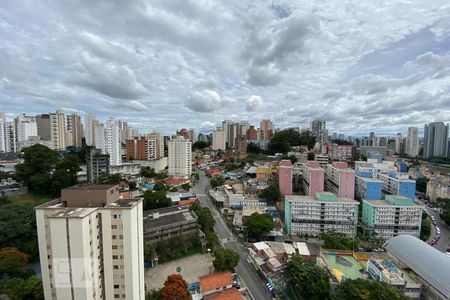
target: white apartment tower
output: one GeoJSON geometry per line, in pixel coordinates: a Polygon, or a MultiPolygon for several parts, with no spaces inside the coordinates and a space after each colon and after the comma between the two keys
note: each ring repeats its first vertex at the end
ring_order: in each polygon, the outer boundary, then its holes
{"type": "Polygon", "coordinates": [[[418,128],[416,127],[409,127],[406,142],[406,147],[405,151],[408,156],[415,157],[419,154],[419,145],[418,128]]]}
{"type": "Polygon", "coordinates": [[[85,126],[85,134],[84,132],[85,137],[85,141],[87,146],[95,146],[95,128],[99,125],[95,115],[93,114],[87,114],[85,117],[84,128],[85,126]]]}
{"type": "Polygon", "coordinates": [[[159,159],[163,157],[164,157],[164,139],[163,135],[156,131],[152,131],[154,132],[147,135],[147,136],[149,140],[153,140],[155,141],[156,157],[153,159],[159,159]]]}
{"type": "Polygon", "coordinates": [[[66,137],[65,132],[65,119],[63,111],[57,109],[56,113],[51,113],[50,116],[50,135],[52,144],[52,148],[55,150],[60,150],[65,148],[66,147],[65,142],[66,137]]]}
{"type": "Polygon", "coordinates": [[[120,165],[122,162],[121,147],[120,139],[121,133],[118,122],[112,119],[107,121],[106,126],[101,125],[95,128],[95,145],[96,149],[100,149],[103,154],[110,154],[110,165],[113,166],[120,165]]]}
{"type": "Polygon", "coordinates": [[[78,185],[63,190],[60,198],[41,205],[35,208],[41,270],[45,300],[71,299],[75,300],[130,299],[145,300],[144,279],[142,198],[129,199],[119,199],[119,187],[112,185],[78,185]]]}
{"type": "Polygon", "coordinates": [[[189,140],[185,140],[182,136],[177,136],[176,138],[172,139],[168,142],[168,175],[179,178],[187,178],[191,175],[192,169],[192,149],[191,151],[192,144],[189,140]]]}
{"type": "Polygon", "coordinates": [[[226,149],[226,145],[225,132],[222,128],[218,127],[217,129],[212,132],[213,136],[212,149],[215,150],[224,150],[226,149]]]}
{"type": "Polygon", "coordinates": [[[316,138],[316,143],[322,144],[327,142],[327,135],[326,124],[325,120],[320,119],[316,119],[316,120],[311,121],[310,125],[310,129],[313,134],[316,138]]]}
{"type": "Polygon", "coordinates": [[[4,112],[0,112],[0,152],[10,152],[8,151],[7,150],[7,125],[6,118],[4,112]]]}
{"type": "Polygon", "coordinates": [[[80,116],[76,114],[72,114],[67,116],[67,130],[70,134],[70,145],[76,147],[80,148],[82,146],[83,128],[80,116]]]}

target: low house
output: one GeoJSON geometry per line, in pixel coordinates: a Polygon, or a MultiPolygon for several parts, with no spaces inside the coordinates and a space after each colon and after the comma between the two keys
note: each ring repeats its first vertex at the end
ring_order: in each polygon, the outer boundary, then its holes
{"type": "MultiPolygon", "coordinates": [[[[199,278],[200,284],[200,291],[203,296],[204,297],[225,291],[233,288],[233,278],[231,272],[226,271],[224,272],[219,272],[213,273],[203,276],[199,278]]],[[[211,299],[210,297],[206,299],[211,299]]]]}

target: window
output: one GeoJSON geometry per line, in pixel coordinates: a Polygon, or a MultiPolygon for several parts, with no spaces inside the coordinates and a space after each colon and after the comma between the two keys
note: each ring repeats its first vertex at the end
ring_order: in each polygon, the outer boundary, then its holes
{"type": "Polygon", "coordinates": [[[118,249],[118,246],[116,245],[112,245],[112,249],[114,250],[118,249]]]}
{"type": "Polygon", "coordinates": [[[118,259],[118,255],[114,255],[113,254],[112,259],[118,259]]]}
{"type": "Polygon", "coordinates": [[[113,229],[117,229],[117,225],[111,225],[112,230],[113,229]]]}
{"type": "Polygon", "coordinates": [[[114,270],[118,270],[119,268],[119,266],[118,265],[114,265],[113,268],[114,270]]]}
{"type": "Polygon", "coordinates": [[[116,235],[112,235],[112,239],[115,239],[113,240],[117,239],[117,236],[116,235]]]}
{"type": "Polygon", "coordinates": [[[120,297],[120,295],[118,294],[114,294],[114,298],[116,299],[119,299],[120,297]]]}
{"type": "Polygon", "coordinates": [[[119,285],[114,285],[114,289],[118,289],[119,287],[119,285]]]}

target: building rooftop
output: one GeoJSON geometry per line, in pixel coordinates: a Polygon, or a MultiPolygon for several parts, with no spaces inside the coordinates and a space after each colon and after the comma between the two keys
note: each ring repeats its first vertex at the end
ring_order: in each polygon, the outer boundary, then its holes
{"type": "Polygon", "coordinates": [[[232,285],[233,281],[232,277],[231,272],[227,271],[223,272],[219,272],[213,273],[203,276],[202,275],[199,279],[200,284],[200,288],[202,292],[214,290],[224,287],[228,285],[232,285]]]}
{"type": "Polygon", "coordinates": [[[63,209],[56,210],[53,214],[48,216],[50,218],[83,218],[97,210],[97,208],[61,208],[63,209]]]}
{"type": "Polygon", "coordinates": [[[400,235],[390,239],[384,244],[384,248],[393,256],[406,265],[417,274],[429,283],[443,295],[450,299],[450,260],[446,255],[435,248],[422,241],[416,237],[408,235],[400,235]]]}
{"type": "Polygon", "coordinates": [[[78,184],[64,189],[67,190],[105,190],[105,191],[110,189],[114,187],[116,185],[107,185],[89,184],[78,184]]]}
{"type": "Polygon", "coordinates": [[[382,183],[384,182],[376,178],[371,177],[367,177],[357,176],[355,177],[363,181],[368,182],[375,182],[382,183]]]}
{"type": "Polygon", "coordinates": [[[189,207],[187,206],[173,205],[172,206],[161,208],[150,210],[144,211],[143,214],[144,218],[152,215],[155,213],[160,213],[158,214],[162,215],[170,213],[176,213],[181,211],[185,211],[189,210],[189,207]]]}
{"type": "Polygon", "coordinates": [[[136,205],[137,205],[138,202],[142,200],[142,198],[134,198],[130,199],[120,199],[113,202],[104,207],[109,208],[116,208],[114,207],[121,208],[130,208],[136,205]]]}
{"type": "Polygon", "coordinates": [[[205,300],[242,300],[243,298],[238,289],[233,288],[223,291],[219,292],[205,296],[202,298],[205,300]]]}
{"type": "Polygon", "coordinates": [[[181,213],[163,215],[155,218],[144,218],[144,226],[147,228],[156,228],[162,226],[179,223],[180,222],[196,220],[196,218],[192,212],[190,211],[179,212],[181,213]]]}
{"type": "MultiPolygon", "coordinates": [[[[335,200],[331,201],[327,199],[323,198],[324,199],[320,200],[316,198],[307,196],[295,195],[286,195],[285,197],[288,201],[295,202],[314,202],[339,203],[350,203],[359,204],[359,202],[355,200],[348,198],[340,198],[336,197],[335,200]]],[[[330,194],[334,195],[334,194],[327,192],[323,192],[321,193],[316,193],[319,194],[326,194],[324,195],[330,194]]]]}

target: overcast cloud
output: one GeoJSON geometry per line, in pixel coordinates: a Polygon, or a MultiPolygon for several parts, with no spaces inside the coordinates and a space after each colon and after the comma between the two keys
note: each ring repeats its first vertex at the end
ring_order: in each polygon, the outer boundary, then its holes
{"type": "Polygon", "coordinates": [[[92,112],[102,119],[114,117],[126,120],[142,130],[160,129],[168,134],[181,127],[209,130],[224,119],[245,120],[258,124],[261,118],[271,118],[277,127],[307,126],[312,118],[325,118],[330,130],[351,134],[371,131],[388,132],[405,132],[408,126],[423,127],[424,123],[435,121],[450,122],[450,4],[448,0],[320,1],[215,1],[199,0],[55,1],[3,0],[0,9],[0,110],[6,112],[8,117],[21,113],[44,113],[60,108],[81,114],[92,112]]]}

